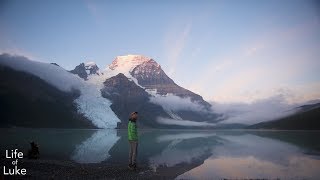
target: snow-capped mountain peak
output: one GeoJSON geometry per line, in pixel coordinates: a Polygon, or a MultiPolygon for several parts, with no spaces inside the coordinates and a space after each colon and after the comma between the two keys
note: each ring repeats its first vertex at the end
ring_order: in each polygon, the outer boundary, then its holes
{"type": "Polygon", "coordinates": [[[70,72],[74,74],[76,74],[80,77],[86,80],[87,80],[89,75],[100,75],[102,74],[99,69],[95,62],[89,61],[91,62],[82,63],[79,65],[75,67],[76,68],[70,71],[70,72]]]}
{"type": "Polygon", "coordinates": [[[107,67],[112,70],[116,70],[123,73],[129,73],[137,66],[145,62],[152,60],[151,58],[141,55],[127,55],[123,56],[117,56],[113,62],[107,67]]]}
{"type": "Polygon", "coordinates": [[[89,62],[84,63],[86,67],[90,68],[89,67],[97,66],[95,62],[91,61],[87,61],[89,62]]]}
{"type": "Polygon", "coordinates": [[[95,62],[91,61],[84,63],[86,71],[88,75],[92,74],[96,74],[98,75],[100,74],[99,69],[95,62]]]}

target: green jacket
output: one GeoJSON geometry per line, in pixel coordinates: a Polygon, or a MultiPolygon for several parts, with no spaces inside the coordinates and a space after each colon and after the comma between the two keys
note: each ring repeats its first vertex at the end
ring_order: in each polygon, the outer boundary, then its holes
{"type": "Polygon", "coordinates": [[[128,127],[128,140],[131,141],[138,141],[138,138],[137,127],[136,123],[129,120],[128,127]]]}

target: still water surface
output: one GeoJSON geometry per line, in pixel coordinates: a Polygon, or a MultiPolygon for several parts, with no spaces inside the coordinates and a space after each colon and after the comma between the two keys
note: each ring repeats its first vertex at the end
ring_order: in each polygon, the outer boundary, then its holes
{"type": "MultiPolygon", "coordinates": [[[[206,131],[184,130],[140,130],[139,134],[138,163],[146,165],[150,167],[155,171],[173,171],[177,172],[177,179],[210,179],[233,178],[304,179],[320,179],[320,131],[256,131],[234,130],[214,130],[206,131]]],[[[17,148],[25,152],[30,148],[28,142],[33,141],[37,142],[40,147],[41,159],[47,159],[70,160],[80,163],[122,164],[126,165],[128,160],[128,147],[127,134],[126,130],[77,130],[45,129],[0,129],[0,135],[1,139],[0,146],[1,154],[4,154],[6,149],[13,149],[17,148]]]]}

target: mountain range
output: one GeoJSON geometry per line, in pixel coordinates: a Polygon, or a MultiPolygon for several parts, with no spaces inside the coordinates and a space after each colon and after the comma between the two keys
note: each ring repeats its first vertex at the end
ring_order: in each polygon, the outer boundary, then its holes
{"type": "Polygon", "coordinates": [[[247,128],[252,129],[273,129],[290,130],[294,130],[298,129],[303,130],[319,130],[320,128],[320,103],[317,103],[313,104],[309,104],[297,107],[296,109],[296,113],[282,118],[266,122],[263,122],[256,124],[248,126],[247,128]]]}
{"type": "MultiPolygon", "coordinates": [[[[244,124],[222,124],[224,115],[215,112],[211,104],[204,100],[202,96],[180,86],[164,72],[160,65],[154,59],[140,55],[117,56],[111,63],[101,70],[94,62],[81,63],[72,70],[68,71],[55,63],[45,63],[30,60],[26,57],[4,54],[0,56],[0,110],[2,117],[0,123],[0,127],[34,127],[57,128],[126,128],[129,114],[134,111],[139,112],[138,126],[142,128],[196,128],[200,129],[217,128],[244,128],[244,124]]],[[[257,128],[261,126],[252,126],[249,128],[257,128]]],[[[315,109],[304,109],[309,112],[315,109]]]]}
{"type": "Polygon", "coordinates": [[[138,123],[140,127],[151,128],[183,128],[187,127],[198,128],[204,128],[213,127],[218,120],[219,114],[214,113],[211,109],[211,105],[200,96],[178,85],[170,78],[166,74],[155,60],[141,55],[117,56],[113,62],[104,69],[100,69],[94,62],[81,63],[69,72],[55,63],[45,63],[32,61],[24,57],[2,54],[0,58],[1,88],[0,92],[2,112],[4,118],[1,122],[1,126],[10,127],[23,126],[39,127],[98,128],[126,128],[129,114],[134,111],[138,111],[140,116],[138,123]],[[69,119],[79,119],[79,123],[75,125],[70,124],[69,119]]]}
{"type": "Polygon", "coordinates": [[[107,68],[101,71],[95,64],[91,63],[82,63],[70,72],[76,74],[80,77],[89,82],[97,85],[103,82],[101,90],[102,96],[112,101],[111,109],[121,121],[117,125],[118,128],[126,127],[128,116],[131,112],[136,111],[140,113],[141,121],[138,121],[140,126],[152,128],[179,128],[187,126],[192,122],[192,126],[203,127],[203,123],[213,124],[218,115],[211,111],[211,105],[207,102],[199,95],[179,86],[170,78],[166,74],[155,60],[141,55],[129,55],[125,56],[117,56],[114,60],[107,68]],[[173,108],[166,105],[170,102],[178,105],[173,108]],[[186,106],[179,107],[179,101],[186,102],[186,106]]]}

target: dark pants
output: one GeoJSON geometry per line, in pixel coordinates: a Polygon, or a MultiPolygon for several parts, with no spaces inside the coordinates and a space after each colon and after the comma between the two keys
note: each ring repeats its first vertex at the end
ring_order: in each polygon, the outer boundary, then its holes
{"type": "Polygon", "coordinates": [[[129,153],[129,164],[135,164],[136,162],[137,155],[138,151],[137,153],[138,145],[138,141],[129,141],[130,150],[129,153]]]}

